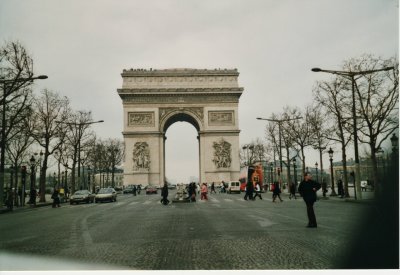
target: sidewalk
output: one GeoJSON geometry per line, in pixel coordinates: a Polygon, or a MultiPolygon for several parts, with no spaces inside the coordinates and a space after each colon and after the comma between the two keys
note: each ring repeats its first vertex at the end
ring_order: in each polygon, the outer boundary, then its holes
{"type": "Polygon", "coordinates": [[[24,209],[28,209],[40,207],[48,206],[52,205],[53,201],[51,198],[51,194],[46,194],[45,196],[46,202],[39,202],[39,198],[36,198],[36,205],[32,205],[28,204],[29,198],[28,196],[25,200],[25,205],[23,206],[15,206],[14,205],[13,210],[8,209],[4,204],[1,208],[0,206],[0,214],[17,211],[24,209]]]}

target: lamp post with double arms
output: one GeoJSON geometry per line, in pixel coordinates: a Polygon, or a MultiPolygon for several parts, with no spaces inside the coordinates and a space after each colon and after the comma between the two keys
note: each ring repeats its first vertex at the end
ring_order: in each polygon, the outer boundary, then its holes
{"type": "Polygon", "coordinates": [[[348,71],[326,70],[318,68],[312,68],[311,71],[316,72],[323,72],[338,75],[350,79],[352,84],[352,105],[353,127],[354,150],[355,158],[355,192],[358,192],[360,200],[362,198],[361,193],[360,170],[360,166],[358,148],[357,124],[356,119],[357,119],[356,112],[356,108],[355,91],[356,81],[355,77],[370,74],[377,72],[384,71],[388,71],[394,69],[394,67],[387,67],[379,69],[374,70],[356,71],[348,71]]]}
{"type": "MultiPolygon", "coordinates": [[[[74,122],[56,121],[57,123],[69,125],[70,127],[74,126],[77,127],[77,134],[78,140],[77,149],[78,161],[77,159],[78,165],[78,183],[80,188],[81,186],[80,174],[81,156],[81,140],[83,133],[83,126],[92,125],[90,124],[101,123],[105,121],[103,120],[99,120],[100,121],[79,122],[81,123],[74,122]]],[[[75,184],[72,184],[72,192],[76,191],[75,190],[75,184]]],[[[74,175],[72,175],[72,179],[74,180],[74,175]]]]}
{"type": "Polygon", "coordinates": [[[282,138],[281,133],[282,129],[281,129],[283,121],[284,122],[286,122],[294,120],[302,119],[301,115],[293,118],[279,119],[271,119],[258,117],[255,119],[260,120],[264,120],[277,123],[278,125],[279,146],[279,155],[280,167],[279,171],[282,172],[283,170],[282,163],[282,138]]]}

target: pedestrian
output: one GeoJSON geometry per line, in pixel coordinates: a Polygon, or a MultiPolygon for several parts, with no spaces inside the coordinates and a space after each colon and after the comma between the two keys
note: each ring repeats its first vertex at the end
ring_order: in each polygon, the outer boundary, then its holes
{"type": "Polygon", "coordinates": [[[208,192],[208,188],[206,183],[203,183],[201,187],[201,200],[208,200],[207,194],[208,192]]]}
{"type": "Polygon", "coordinates": [[[135,196],[136,196],[137,189],[136,185],[133,185],[132,192],[134,197],[135,196]]]}
{"type": "Polygon", "coordinates": [[[212,194],[213,191],[216,195],[215,187],[215,183],[213,182],[212,181],[210,194],[212,194]]]}
{"type": "Polygon", "coordinates": [[[337,183],[338,189],[338,194],[340,197],[341,198],[345,197],[344,196],[344,193],[343,182],[340,178],[337,183]]]}
{"type": "Polygon", "coordinates": [[[290,191],[289,198],[290,199],[292,199],[293,196],[295,200],[296,198],[297,200],[296,193],[296,187],[294,183],[290,183],[289,186],[290,191]]]}
{"type": "Polygon", "coordinates": [[[161,194],[162,197],[161,202],[162,204],[167,205],[169,204],[168,195],[168,187],[167,183],[165,183],[162,189],[161,194]]]}
{"type": "Polygon", "coordinates": [[[255,201],[256,197],[258,197],[262,200],[261,192],[261,188],[259,182],[257,182],[255,188],[255,195],[253,199],[254,199],[255,201]]]}
{"type": "Polygon", "coordinates": [[[37,205],[36,204],[37,190],[34,188],[30,190],[30,197],[29,204],[33,205],[37,205]]]}
{"type": "Polygon", "coordinates": [[[283,201],[280,196],[281,190],[278,182],[275,182],[274,184],[273,195],[272,197],[273,201],[271,202],[275,202],[277,196],[279,199],[281,203],[283,201]]]}
{"type": "Polygon", "coordinates": [[[58,189],[55,188],[53,193],[51,197],[53,200],[52,206],[53,208],[57,207],[60,207],[60,200],[59,193],[58,189]]]}
{"type": "Polygon", "coordinates": [[[142,188],[140,183],[137,187],[137,193],[139,196],[142,188]]]}
{"type": "Polygon", "coordinates": [[[327,187],[327,183],[326,185],[325,179],[322,179],[322,189],[323,197],[326,197],[326,193],[328,192],[327,187]]]}
{"type": "Polygon", "coordinates": [[[247,199],[254,200],[253,195],[254,188],[253,183],[251,180],[249,180],[246,185],[244,200],[249,200],[247,199]]]}
{"type": "Polygon", "coordinates": [[[9,188],[7,192],[6,193],[7,195],[6,200],[6,204],[8,209],[13,210],[14,198],[14,193],[12,189],[13,188],[9,188]]]}
{"type": "Polygon", "coordinates": [[[191,182],[189,185],[188,191],[189,195],[189,201],[192,202],[196,202],[196,186],[195,182],[191,182]]]}
{"type": "Polygon", "coordinates": [[[304,179],[300,184],[298,190],[304,201],[305,201],[307,208],[308,223],[307,227],[310,228],[315,228],[317,227],[317,223],[315,215],[313,206],[317,198],[316,192],[321,188],[321,184],[312,180],[312,176],[310,172],[306,172],[304,175],[304,179]]]}

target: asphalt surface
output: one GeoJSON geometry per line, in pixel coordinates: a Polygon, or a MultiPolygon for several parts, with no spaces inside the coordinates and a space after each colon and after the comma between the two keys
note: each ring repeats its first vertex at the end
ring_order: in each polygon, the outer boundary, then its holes
{"type": "MultiPolygon", "coordinates": [[[[0,265],[2,270],[54,270],[85,269],[94,270],[115,269],[138,270],[265,270],[288,269],[336,269],[347,268],[344,264],[354,244],[354,238],[361,230],[367,214],[377,210],[371,200],[355,202],[337,198],[321,199],[314,205],[319,228],[306,228],[307,220],[305,205],[301,198],[289,200],[286,194],[281,195],[284,201],[273,203],[271,199],[271,193],[263,193],[263,200],[249,201],[243,200],[243,194],[210,194],[208,202],[199,200],[194,203],[172,203],[166,206],[160,204],[160,195],[119,195],[116,202],[73,205],[64,204],[59,208],[44,207],[32,208],[28,207],[0,215],[0,265]]],[[[173,199],[175,192],[171,190],[169,200],[173,199]]]]}

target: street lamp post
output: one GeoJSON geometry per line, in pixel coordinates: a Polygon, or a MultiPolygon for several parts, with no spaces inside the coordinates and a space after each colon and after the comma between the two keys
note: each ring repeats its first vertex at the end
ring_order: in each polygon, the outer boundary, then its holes
{"type": "Polygon", "coordinates": [[[90,179],[91,173],[90,174],[91,170],[90,166],[89,165],[87,169],[88,179],[87,177],[88,183],[87,190],[91,191],[89,190],[91,190],[90,186],[91,187],[90,179]]]}
{"type": "Polygon", "coordinates": [[[56,172],[54,172],[53,175],[53,181],[54,187],[55,189],[57,184],[56,179],[56,172]]]}
{"type": "Polygon", "coordinates": [[[35,205],[36,203],[36,196],[35,177],[36,169],[35,164],[36,166],[36,161],[33,155],[30,159],[31,169],[30,187],[30,197],[29,204],[31,204],[35,205]]]}
{"type": "Polygon", "coordinates": [[[260,120],[264,120],[277,123],[278,125],[279,146],[279,156],[280,166],[279,179],[280,177],[280,172],[284,171],[283,170],[282,161],[282,143],[281,130],[281,126],[283,122],[284,122],[301,119],[302,117],[300,116],[296,116],[298,117],[283,119],[271,119],[258,117],[255,119],[260,120]]]}
{"type": "Polygon", "coordinates": [[[333,154],[334,152],[331,147],[330,147],[329,151],[328,151],[330,163],[331,182],[331,192],[330,196],[337,196],[337,195],[334,188],[334,183],[333,166],[333,154]]]}
{"type": "Polygon", "coordinates": [[[317,182],[319,182],[318,173],[318,162],[316,162],[315,165],[316,172],[317,182]]]}
{"type": "Polygon", "coordinates": [[[342,77],[346,77],[350,79],[352,83],[352,101],[353,131],[354,146],[355,162],[355,193],[357,189],[360,199],[362,198],[361,194],[360,171],[360,166],[358,148],[358,143],[356,115],[356,108],[355,91],[356,81],[355,76],[361,75],[371,74],[377,72],[384,71],[388,71],[394,69],[394,67],[386,67],[384,68],[375,70],[357,71],[343,71],[329,70],[325,70],[318,68],[312,68],[311,71],[316,72],[324,72],[342,76],[342,77]]]}
{"type": "Polygon", "coordinates": [[[274,172],[273,174],[274,170],[273,168],[274,164],[272,161],[270,164],[271,178],[271,182],[270,187],[274,182],[274,172]]]}

